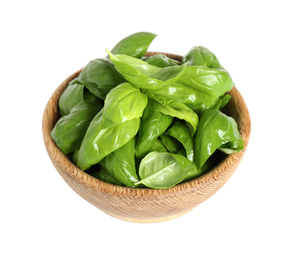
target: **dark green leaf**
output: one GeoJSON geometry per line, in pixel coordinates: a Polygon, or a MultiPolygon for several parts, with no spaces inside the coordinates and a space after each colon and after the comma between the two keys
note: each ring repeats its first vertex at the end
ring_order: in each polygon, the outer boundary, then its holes
{"type": "Polygon", "coordinates": [[[96,60],[91,60],[81,72],[78,77],[77,80],[84,84],[89,91],[99,98],[104,99],[111,89],[126,81],[116,70],[112,62],[108,59],[94,59],[96,60]]]}
{"type": "Polygon", "coordinates": [[[157,67],[163,68],[172,66],[176,66],[180,65],[180,62],[176,60],[170,58],[163,54],[157,54],[152,56],[143,58],[143,60],[147,62],[147,63],[157,67]]]}
{"type": "Polygon", "coordinates": [[[184,123],[179,121],[175,121],[173,125],[165,132],[165,134],[171,136],[180,142],[183,146],[186,152],[186,156],[192,163],[194,160],[194,141],[191,135],[189,128],[184,123]]]}
{"type": "Polygon", "coordinates": [[[164,134],[159,137],[159,138],[162,144],[166,147],[167,151],[174,154],[179,152],[178,151],[182,148],[182,146],[176,139],[169,135],[164,134]]]}
{"type": "Polygon", "coordinates": [[[78,79],[74,79],[69,83],[67,87],[62,93],[60,96],[58,104],[60,113],[63,116],[69,114],[72,108],[78,103],[84,99],[84,85],[81,83],[76,80],[78,79]]]}
{"type": "Polygon", "coordinates": [[[148,104],[144,111],[141,121],[138,140],[136,146],[136,156],[139,158],[144,157],[151,149],[153,145],[159,137],[164,133],[171,123],[173,118],[160,112],[155,110],[154,105],[156,101],[149,99],[148,104]]]}
{"type": "Polygon", "coordinates": [[[59,119],[51,133],[51,135],[56,144],[60,149],[63,153],[67,154],[79,149],[81,143],[85,133],[91,121],[97,113],[101,110],[102,106],[101,104],[93,101],[87,100],[89,101],[80,101],[76,106],[72,108],[69,114],[63,116],[59,119]]]}
{"type": "Polygon", "coordinates": [[[96,178],[105,182],[120,186],[123,186],[123,183],[120,182],[113,178],[109,172],[103,168],[98,169],[97,171],[90,173],[90,175],[96,178]]]}

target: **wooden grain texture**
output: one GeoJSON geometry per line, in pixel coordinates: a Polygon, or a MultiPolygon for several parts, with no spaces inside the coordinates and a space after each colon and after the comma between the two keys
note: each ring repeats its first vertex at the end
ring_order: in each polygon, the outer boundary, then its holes
{"type": "MultiPolygon", "coordinates": [[[[243,151],[229,155],[217,166],[207,173],[195,179],[190,181],[165,190],[153,189],[123,187],[103,182],[87,174],[78,168],[61,152],[52,139],[50,134],[59,117],[58,106],[58,100],[60,95],[71,80],[78,76],[81,69],[64,80],[50,98],[45,108],[42,123],[42,127],[44,142],[49,156],[53,164],[61,176],[74,191],[86,200],[107,214],[120,219],[133,222],[149,223],[166,221],[180,216],[188,212],[209,198],[214,194],[225,184],[235,171],[243,157],[249,142],[251,124],[249,112],[244,100],[235,86],[231,91],[232,98],[227,107],[225,112],[234,117],[238,124],[239,130],[245,144],[245,148],[243,151]]],[[[174,59],[181,60],[181,56],[173,54],[163,53],[174,59]]],[[[150,56],[158,52],[149,52],[145,55],[150,56]]]]}

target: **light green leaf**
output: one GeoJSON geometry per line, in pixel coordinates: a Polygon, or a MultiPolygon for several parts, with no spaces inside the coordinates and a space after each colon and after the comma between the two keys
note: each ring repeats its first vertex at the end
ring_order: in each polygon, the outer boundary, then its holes
{"type": "Polygon", "coordinates": [[[143,112],[146,106],[148,101],[147,96],[141,93],[140,90],[134,87],[129,83],[123,83],[110,91],[105,100],[103,112],[103,127],[106,128],[112,127],[115,125],[134,118],[140,118],[143,114],[143,112]]]}
{"type": "Polygon", "coordinates": [[[110,56],[110,60],[114,63],[116,70],[130,83],[134,86],[141,89],[146,90],[157,90],[169,84],[176,82],[182,75],[187,65],[175,66],[171,67],[161,68],[151,65],[146,62],[136,58],[130,56],[124,55],[114,55],[108,50],[106,50],[110,56]]]}
{"type": "Polygon", "coordinates": [[[168,153],[151,152],[143,158],[140,164],[139,173],[141,179],[142,180],[134,184],[143,184],[149,188],[164,189],[172,187],[177,184],[181,182],[187,175],[189,171],[193,168],[193,164],[185,156],[168,153]]]}
{"type": "Polygon", "coordinates": [[[237,125],[236,121],[231,117],[227,116],[217,109],[209,109],[204,112],[200,120],[195,140],[195,161],[197,168],[201,168],[208,158],[214,153],[217,148],[222,148],[222,151],[236,151],[234,152],[241,151],[244,147],[244,143],[240,136],[237,125]],[[223,146],[226,144],[228,146],[223,146]],[[235,146],[235,142],[237,145],[235,146]]]}
{"type": "Polygon", "coordinates": [[[85,135],[78,153],[77,157],[77,161],[75,162],[80,169],[85,170],[96,164],[102,160],[106,156],[124,145],[132,139],[137,133],[139,128],[140,122],[140,118],[134,118],[134,119],[125,121],[110,128],[103,128],[103,108],[95,117],[90,124],[85,135]]]}
{"type": "Polygon", "coordinates": [[[126,37],[120,41],[112,48],[111,53],[114,54],[123,54],[134,57],[139,58],[141,58],[146,52],[149,46],[154,39],[157,35],[149,32],[139,32],[130,35],[126,37]]]}

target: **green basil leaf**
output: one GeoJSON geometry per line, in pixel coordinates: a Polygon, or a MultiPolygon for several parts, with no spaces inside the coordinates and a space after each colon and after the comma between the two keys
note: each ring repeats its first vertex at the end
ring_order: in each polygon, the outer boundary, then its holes
{"type": "Polygon", "coordinates": [[[160,102],[153,100],[153,104],[152,105],[153,109],[166,115],[179,118],[179,119],[184,120],[190,125],[191,135],[192,135],[196,132],[198,124],[198,115],[191,109],[184,104],[179,102],[168,100],[166,104],[161,104],[160,102]]]}
{"type": "Polygon", "coordinates": [[[96,171],[89,173],[92,176],[96,178],[105,182],[120,186],[123,186],[123,183],[120,182],[113,178],[109,172],[103,168],[101,168],[96,171]]]}
{"type": "Polygon", "coordinates": [[[188,172],[186,176],[182,182],[185,182],[196,178],[206,173],[210,170],[216,165],[214,161],[210,157],[199,170],[193,162],[192,166],[188,172]]]}
{"type": "Polygon", "coordinates": [[[138,181],[138,177],[136,172],[135,163],[135,138],[132,138],[130,141],[110,154],[100,161],[100,165],[107,170],[112,177],[119,182],[120,182],[126,186],[130,187],[134,187],[134,183],[138,181]]]}
{"type": "Polygon", "coordinates": [[[148,153],[156,151],[154,152],[168,152],[166,148],[163,144],[159,139],[156,139],[153,143],[149,151],[148,152],[148,153]]]}
{"type": "MultiPolygon", "coordinates": [[[[235,151],[240,151],[245,146],[242,146],[243,141],[242,141],[238,130],[236,121],[233,118],[226,115],[216,109],[210,109],[205,111],[200,119],[198,129],[195,140],[195,161],[197,168],[201,168],[206,161],[215,151],[217,149],[223,145],[228,143],[237,141],[238,145],[238,149],[235,151]]],[[[231,146],[226,148],[232,148],[231,146]]]]}
{"type": "Polygon", "coordinates": [[[243,139],[239,138],[239,139],[232,141],[226,143],[220,146],[218,149],[224,153],[229,154],[236,152],[238,152],[244,149],[244,143],[243,139]]]}
{"type": "Polygon", "coordinates": [[[144,57],[142,60],[146,61],[149,64],[158,67],[163,68],[172,66],[176,66],[180,65],[180,62],[176,60],[170,58],[163,54],[158,54],[148,57],[144,57]]]}
{"type": "Polygon", "coordinates": [[[105,103],[103,111],[103,127],[106,128],[112,127],[115,125],[134,118],[140,118],[143,114],[144,109],[147,105],[148,100],[146,95],[142,94],[139,89],[134,87],[129,83],[126,82],[121,84],[110,91],[105,100],[105,103]]]}
{"type": "Polygon", "coordinates": [[[187,62],[189,66],[202,66],[210,68],[219,68],[220,64],[216,56],[208,49],[202,46],[193,46],[190,51],[183,57],[182,62],[185,63],[187,62]]]}
{"type": "Polygon", "coordinates": [[[51,135],[56,144],[63,153],[67,154],[79,149],[81,143],[83,139],[85,133],[91,121],[97,113],[101,110],[102,106],[101,104],[93,101],[87,100],[89,101],[80,101],[76,106],[72,108],[69,114],[63,116],[59,119],[51,133],[51,135]]]}
{"type": "Polygon", "coordinates": [[[63,116],[69,114],[72,108],[78,103],[84,99],[84,85],[81,83],[76,79],[75,79],[70,82],[69,83],[65,90],[64,90],[60,96],[58,103],[59,110],[61,115],[63,116]]]}
{"type": "Polygon", "coordinates": [[[128,36],[120,41],[112,48],[111,53],[114,54],[123,54],[134,57],[139,58],[141,58],[146,52],[149,46],[153,40],[157,35],[149,32],[139,32],[128,36]]]}
{"type": "Polygon", "coordinates": [[[148,104],[144,111],[141,121],[138,140],[136,146],[136,156],[139,158],[143,157],[151,150],[153,145],[157,141],[158,137],[162,135],[170,125],[173,119],[172,117],[164,114],[158,111],[156,111],[154,103],[157,102],[149,98],[148,104]]]}
{"type": "Polygon", "coordinates": [[[141,179],[142,180],[134,184],[143,184],[149,188],[164,189],[172,187],[177,184],[181,182],[187,175],[189,171],[193,168],[193,164],[185,156],[168,153],[151,152],[144,157],[141,162],[139,169],[139,174],[141,179]]]}
{"type": "Polygon", "coordinates": [[[174,138],[171,136],[164,134],[159,137],[159,138],[162,144],[166,147],[167,151],[174,154],[178,153],[181,149],[182,147],[180,143],[174,138]]]}
{"type": "Polygon", "coordinates": [[[227,105],[231,98],[231,95],[230,94],[226,94],[220,97],[219,98],[213,107],[215,109],[221,110],[221,109],[227,105]]]}
{"type": "Polygon", "coordinates": [[[146,94],[149,96],[151,95],[156,97],[156,99],[160,99],[171,100],[179,102],[184,104],[196,112],[200,114],[207,109],[212,108],[219,102],[219,98],[224,96],[225,93],[231,90],[233,86],[233,82],[229,74],[225,70],[219,69],[209,69],[204,67],[196,66],[187,66],[181,76],[174,82],[157,89],[153,88],[146,94]]]}
{"type": "Polygon", "coordinates": [[[149,91],[151,92],[147,92],[147,95],[158,100],[163,104],[163,103],[167,103],[167,100],[171,100],[179,102],[184,104],[197,113],[206,109],[205,103],[205,99],[203,99],[203,95],[198,91],[188,86],[185,86],[177,83],[173,83],[163,87],[163,88],[156,91],[154,90],[149,91]]]}
{"type": "Polygon", "coordinates": [[[139,128],[140,122],[140,118],[134,118],[134,119],[125,121],[110,128],[103,128],[103,108],[94,118],[90,124],[85,135],[79,150],[76,163],[80,169],[85,170],[96,164],[102,160],[106,156],[119,148],[124,145],[132,139],[137,133],[139,128]]]}
{"type": "Polygon", "coordinates": [[[228,72],[221,68],[216,69],[212,69],[200,66],[187,66],[182,76],[175,83],[175,87],[180,87],[182,88],[187,87],[191,88],[200,93],[200,97],[196,101],[196,106],[201,107],[201,112],[208,108],[212,108],[219,98],[227,92],[231,90],[234,84],[231,77],[228,72]]]}
{"type": "Polygon", "coordinates": [[[78,76],[77,80],[84,84],[88,90],[100,99],[104,99],[111,89],[126,81],[116,70],[112,62],[108,59],[94,59],[89,62],[84,68],[78,76]]]}
{"type": "Polygon", "coordinates": [[[113,55],[110,51],[106,50],[110,56],[110,60],[114,63],[116,70],[130,83],[134,86],[141,89],[148,90],[156,90],[160,89],[164,86],[173,83],[179,79],[183,74],[183,72],[186,68],[186,64],[180,66],[176,66],[163,68],[156,67],[151,65],[146,62],[136,58],[125,55],[113,55]]]}
{"type": "Polygon", "coordinates": [[[175,121],[171,127],[164,133],[174,138],[180,142],[183,146],[186,152],[186,156],[192,163],[194,160],[194,142],[189,129],[187,125],[182,122],[178,121],[175,121]]]}
{"type": "Polygon", "coordinates": [[[103,106],[103,100],[99,98],[92,93],[87,89],[85,88],[84,90],[83,99],[86,100],[97,102],[102,104],[103,106]]]}

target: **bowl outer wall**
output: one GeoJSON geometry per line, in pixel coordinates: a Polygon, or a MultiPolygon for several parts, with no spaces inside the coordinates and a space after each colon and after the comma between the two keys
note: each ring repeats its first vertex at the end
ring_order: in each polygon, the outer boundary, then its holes
{"type": "MultiPolygon", "coordinates": [[[[50,98],[45,108],[43,116],[42,125],[43,136],[46,149],[53,164],[61,176],[72,189],[83,198],[107,214],[126,221],[146,223],[159,222],[169,220],[180,216],[188,212],[209,198],[214,194],[225,184],[235,171],[244,156],[249,140],[251,128],[251,122],[249,112],[245,102],[237,88],[235,86],[230,92],[232,98],[227,106],[226,113],[234,118],[238,125],[241,136],[243,138],[245,147],[243,151],[229,155],[217,166],[207,173],[195,179],[168,189],[154,189],[122,187],[104,182],[89,175],[75,166],[59,149],[51,138],[51,132],[59,118],[58,101],[60,95],[67,86],[70,81],[78,76],[82,69],[71,75],[59,85],[50,98]]],[[[162,53],[171,58],[181,60],[181,56],[176,54],[162,53]]],[[[145,56],[149,56],[162,52],[147,52],[145,56]]]]}

